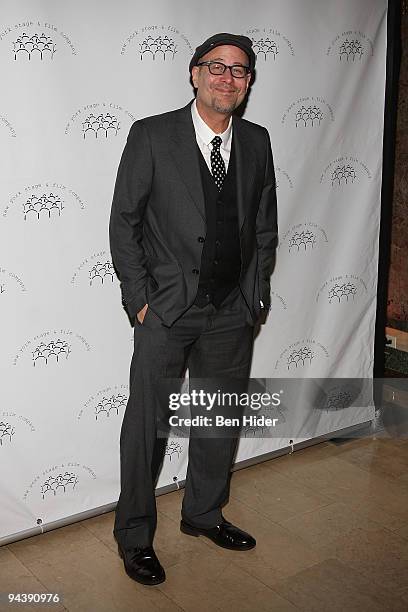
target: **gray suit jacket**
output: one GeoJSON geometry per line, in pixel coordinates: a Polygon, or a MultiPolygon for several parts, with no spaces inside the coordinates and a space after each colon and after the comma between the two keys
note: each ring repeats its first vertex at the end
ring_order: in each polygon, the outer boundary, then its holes
{"type": "MultiPolygon", "coordinates": [[[[121,283],[123,303],[132,319],[147,302],[166,326],[171,326],[194,302],[198,286],[203,243],[197,239],[206,236],[205,206],[200,173],[198,150],[191,115],[191,101],[185,108],[136,121],[131,128],[118,170],[110,219],[110,240],[113,262],[121,283]]],[[[233,144],[236,154],[238,219],[240,230],[241,262],[240,286],[254,322],[260,317],[262,305],[267,309],[270,304],[270,279],[277,242],[277,221],[275,179],[272,154],[268,132],[265,128],[233,116],[233,144]]]]}

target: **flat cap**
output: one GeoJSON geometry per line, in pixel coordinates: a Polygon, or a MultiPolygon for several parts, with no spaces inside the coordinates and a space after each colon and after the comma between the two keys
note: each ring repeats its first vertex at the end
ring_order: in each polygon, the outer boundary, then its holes
{"type": "Polygon", "coordinates": [[[244,51],[247,55],[249,60],[249,68],[252,72],[254,70],[256,60],[256,56],[252,48],[252,40],[245,36],[226,33],[218,33],[209,38],[197,47],[189,65],[189,70],[191,74],[192,69],[199,61],[201,57],[202,57],[212,49],[221,45],[230,45],[238,47],[244,51]]]}

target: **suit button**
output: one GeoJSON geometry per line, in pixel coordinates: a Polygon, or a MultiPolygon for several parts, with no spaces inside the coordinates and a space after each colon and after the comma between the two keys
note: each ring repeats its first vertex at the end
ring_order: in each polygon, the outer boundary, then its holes
{"type": "Polygon", "coordinates": [[[199,273],[199,270],[195,268],[193,270],[192,268],[192,273],[196,275],[200,274],[199,273]]]}
{"type": "Polygon", "coordinates": [[[218,240],[216,240],[215,243],[216,246],[220,246],[221,244],[222,243],[218,240]]]}
{"type": "Polygon", "coordinates": [[[203,243],[204,243],[205,240],[204,237],[200,236],[197,238],[198,242],[203,243]]]}
{"type": "Polygon", "coordinates": [[[218,263],[218,260],[214,260],[213,264],[214,262],[214,265],[218,265],[219,261],[218,263]]]}

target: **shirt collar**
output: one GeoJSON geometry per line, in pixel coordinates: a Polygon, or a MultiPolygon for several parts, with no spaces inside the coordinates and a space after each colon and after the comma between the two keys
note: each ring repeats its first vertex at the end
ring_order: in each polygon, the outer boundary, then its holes
{"type": "Polygon", "coordinates": [[[232,131],[232,116],[230,119],[227,129],[222,133],[218,134],[214,133],[201,117],[198,112],[196,104],[196,100],[194,100],[191,106],[191,110],[192,118],[196,134],[197,134],[204,144],[208,146],[216,135],[222,138],[222,145],[224,149],[231,137],[232,131]]]}

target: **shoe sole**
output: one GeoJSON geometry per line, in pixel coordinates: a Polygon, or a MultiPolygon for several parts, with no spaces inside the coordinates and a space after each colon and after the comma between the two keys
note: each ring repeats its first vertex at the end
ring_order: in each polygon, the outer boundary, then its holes
{"type": "Polygon", "coordinates": [[[153,581],[145,581],[141,578],[135,576],[129,572],[125,562],[124,557],[119,545],[118,546],[118,553],[120,558],[124,561],[124,565],[126,573],[129,577],[130,578],[135,581],[146,586],[154,586],[160,584],[164,582],[166,578],[165,575],[163,578],[157,579],[153,581]]]}
{"type": "Polygon", "coordinates": [[[252,545],[249,545],[237,548],[237,547],[225,545],[220,543],[216,542],[202,530],[192,527],[184,523],[180,523],[180,531],[187,535],[193,536],[194,537],[198,537],[202,535],[211,541],[218,546],[230,550],[239,551],[243,551],[250,550],[255,548],[256,544],[252,545]]]}

